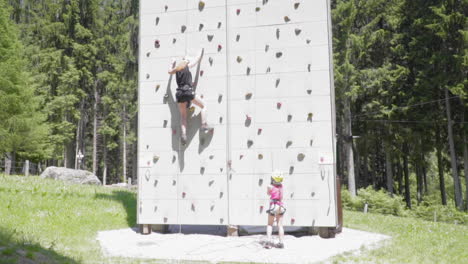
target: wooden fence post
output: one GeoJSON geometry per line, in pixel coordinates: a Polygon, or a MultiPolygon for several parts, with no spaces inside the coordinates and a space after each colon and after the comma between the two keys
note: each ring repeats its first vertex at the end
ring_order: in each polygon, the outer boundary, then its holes
{"type": "Polygon", "coordinates": [[[6,157],[5,160],[5,173],[6,175],[10,175],[11,171],[11,161],[10,159],[6,157]]]}
{"type": "Polygon", "coordinates": [[[24,171],[25,175],[25,176],[29,176],[29,171],[30,165],[29,160],[26,160],[24,165],[25,169],[24,167],[25,173],[24,171]]]}

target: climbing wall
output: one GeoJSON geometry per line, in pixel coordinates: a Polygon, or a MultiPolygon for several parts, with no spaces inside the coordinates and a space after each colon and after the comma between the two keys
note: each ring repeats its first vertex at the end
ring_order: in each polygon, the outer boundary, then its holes
{"type": "Polygon", "coordinates": [[[290,226],[336,226],[334,131],[333,89],[331,84],[329,4],[326,0],[140,0],[139,132],[139,173],[138,224],[208,224],[265,225],[269,201],[266,192],[272,170],[284,171],[285,202],[287,209],[284,224],[290,226]],[[205,52],[199,69],[191,69],[197,84],[196,92],[207,105],[208,121],[215,129],[207,134],[200,130],[199,108],[189,108],[188,143],[185,147],[180,144],[180,124],[178,108],[175,100],[176,82],[167,72],[171,59],[197,54],[203,47],[205,52]]]}

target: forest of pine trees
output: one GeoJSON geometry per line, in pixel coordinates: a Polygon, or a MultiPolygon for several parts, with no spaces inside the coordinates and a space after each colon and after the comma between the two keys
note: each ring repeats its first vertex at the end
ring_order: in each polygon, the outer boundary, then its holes
{"type": "MultiPolygon", "coordinates": [[[[468,209],[468,91],[467,86],[468,0],[332,0],[333,37],[337,122],[338,174],[353,196],[361,188],[369,186],[403,196],[409,208],[430,199],[441,204],[454,203],[459,210],[468,209]]],[[[82,168],[92,171],[108,183],[123,181],[128,177],[136,178],[138,10],[139,0],[0,0],[0,156],[5,156],[12,160],[30,160],[56,166],[78,167],[76,156],[80,150],[85,156],[82,168]]]]}

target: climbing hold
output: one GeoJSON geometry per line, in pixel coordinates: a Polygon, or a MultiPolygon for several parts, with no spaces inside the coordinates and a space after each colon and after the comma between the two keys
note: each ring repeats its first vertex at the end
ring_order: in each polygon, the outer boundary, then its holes
{"type": "Polygon", "coordinates": [[[150,170],[148,168],[145,173],[145,177],[147,181],[149,181],[151,174],[150,170]]]}
{"type": "Polygon", "coordinates": [[[221,28],[222,22],[218,22],[218,29],[221,28]]]}
{"type": "Polygon", "coordinates": [[[223,117],[220,117],[219,120],[220,125],[223,121],[223,117]]]}
{"type": "Polygon", "coordinates": [[[213,58],[209,57],[209,62],[211,67],[213,64],[213,58]]]}
{"type": "Polygon", "coordinates": [[[275,87],[277,88],[278,87],[280,83],[280,79],[278,78],[276,81],[275,87]]]}
{"type": "Polygon", "coordinates": [[[221,103],[223,95],[221,94],[219,94],[218,97],[218,103],[221,103]]]}
{"type": "Polygon", "coordinates": [[[290,139],[288,142],[287,140],[286,147],[287,148],[288,148],[292,145],[292,141],[290,139]]]}
{"type": "Polygon", "coordinates": [[[146,79],[149,79],[150,77],[150,75],[148,74],[146,74],[146,79]]]}
{"type": "Polygon", "coordinates": [[[166,6],[165,4],[165,12],[167,12],[168,8],[167,4],[166,6]]]}
{"type": "Polygon", "coordinates": [[[167,217],[164,217],[164,223],[167,223],[168,219],[167,217]]]}
{"type": "Polygon", "coordinates": [[[283,54],[282,52],[277,52],[276,54],[276,58],[280,58],[283,54]]]}
{"type": "Polygon", "coordinates": [[[203,29],[204,25],[203,24],[199,24],[199,31],[201,31],[203,29]]]}
{"type": "Polygon", "coordinates": [[[310,44],[311,42],[310,38],[309,40],[308,38],[306,41],[307,44],[310,44]]]}
{"type": "Polygon", "coordinates": [[[175,186],[177,182],[175,181],[177,180],[173,180],[173,181],[172,185],[175,186]]]}
{"type": "Polygon", "coordinates": [[[247,147],[249,148],[253,145],[253,141],[252,140],[248,140],[247,143],[247,147]]]}
{"type": "Polygon", "coordinates": [[[236,38],[237,43],[240,39],[240,37],[239,33],[236,37],[236,38]]]}
{"type": "Polygon", "coordinates": [[[295,31],[296,36],[297,36],[301,33],[301,29],[296,28],[295,31]]]}
{"type": "Polygon", "coordinates": [[[310,95],[312,92],[312,90],[311,89],[307,89],[307,93],[310,95]]]}
{"type": "Polygon", "coordinates": [[[223,196],[223,192],[221,191],[219,195],[220,200],[223,196]]]}
{"type": "Polygon", "coordinates": [[[220,43],[218,46],[218,52],[220,52],[222,48],[222,45],[220,43]]]}
{"type": "Polygon", "coordinates": [[[260,11],[260,7],[256,7],[255,11],[258,12],[260,11]]]}
{"type": "Polygon", "coordinates": [[[155,206],[154,208],[154,212],[157,212],[158,206],[155,206]]]}
{"type": "Polygon", "coordinates": [[[311,139],[309,144],[310,144],[311,147],[313,144],[313,139],[311,139]]]}
{"type": "Polygon", "coordinates": [[[191,205],[191,210],[194,211],[195,211],[195,206],[193,202],[191,205]]]}
{"type": "Polygon", "coordinates": [[[176,156],[174,154],[172,158],[172,162],[173,164],[176,160],[176,156]]]}
{"type": "Polygon", "coordinates": [[[181,27],[181,31],[183,34],[186,30],[188,28],[184,25],[182,25],[181,27]]]}
{"type": "Polygon", "coordinates": [[[311,195],[311,197],[314,197],[315,196],[315,192],[312,192],[311,195]]]}
{"type": "Polygon", "coordinates": [[[186,193],[184,192],[182,192],[182,198],[185,198],[186,197],[186,193]]]}
{"type": "Polygon", "coordinates": [[[172,43],[175,44],[176,42],[176,38],[173,38],[173,39],[172,43]]]}
{"type": "Polygon", "coordinates": [[[301,153],[299,153],[297,157],[297,160],[300,162],[304,160],[305,156],[305,154],[301,153]]]}
{"type": "Polygon", "coordinates": [[[250,92],[246,93],[245,98],[246,100],[250,100],[252,96],[252,94],[253,93],[250,92]]]}
{"type": "Polygon", "coordinates": [[[224,220],[223,218],[220,218],[220,223],[223,224],[224,220]]]}
{"type": "Polygon", "coordinates": [[[247,115],[246,116],[246,120],[250,120],[249,121],[252,119],[251,116],[247,115]]]}
{"type": "Polygon", "coordinates": [[[300,4],[299,2],[298,2],[294,4],[294,9],[296,9],[297,10],[300,4]]]}
{"type": "Polygon", "coordinates": [[[223,168],[220,168],[220,172],[223,172],[223,168]]]}
{"type": "Polygon", "coordinates": [[[257,134],[260,135],[262,132],[262,128],[258,128],[257,134]]]}
{"type": "Polygon", "coordinates": [[[287,118],[287,121],[290,122],[291,122],[292,118],[292,115],[289,114],[287,118]]]}
{"type": "Polygon", "coordinates": [[[160,46],[160,41],[159,40],[155,40],[154,46],[156,47],[154,48],[159,48],[160,46]]]}
{"type": "Polygon", "coordinates": [[[160,86],[160,84],[157,84],[155,88],[155,92],[157,92],[159,90],[160,86]]]}
{"type": "Polygon", "coordinates": [[[211,213],[214,209],[214,205],[211,205],[210,209],[211,213]]]}
{"type": "Polygon", "coordinates": [[[242,62],[242,59],[239,55],[237,58],[237,62],[240,63],[242,62]]]}
{"type": "Polygon", "coordinates": [[[285,15],[284,20],[286,23],[290,22],[290,19],[287,15],[286,17],[285,15]]]}
{"type": "Polygon", "coordinates": [[[204,72],[202,69],[200,72],[200,76],[203,76],[204,72]]]}
{"type": "Polygon", "coordinates": [[[277,109],[280,109],[282,105],[282,103],[281,102],[277,102],[277,109]]]}
{"type": "Polygon", "coordinates": [[[189,112],[192,113],[195,111],[195,108],[196,107],[192,106],[189,108],[189,112]]]}
{"type": "Polygon", "coordinates": [[[211,161],[214,157],[214,155],[210,155],[209,158],[211,161]]]}
{"type": "Polygon", "coordinates": [[[263,159],[263,155],[262,154],[258,154],[258,159],[262,160],[263,159]]]}
{"type": "Polygon", "coordinates": [[[201,167],[200,169],[200,173],[202,176],[205,172],[205,167],[201,167]]]}
{"type": "Polygon", "coordinates": [[[295,219],[293,218],[291,218],[291,224],[294,224],[295,223],[295,219]]]}
{"type": "Polygon", "coordinates": [[[290,176],[292,173],[293,175],[294,170],[294,166],[290,166],[289,171],[290,176]]]}
{"type": "Polygon", "coordinates": [[[307,121],[310,122],[312,122],[313,114],[314,113],[308,113],[307,121]]]}
{"type": "Polygon", "coordinates": [[[156,155],[154,156],[153,157],[153,163],[156,163],[159,159],[160,157],[156,155]]]}
{"type": "Polygon", "coordinates": [[[260,208],[259,212],[260,211],[261,214],[263,212],[264,206],[260,206],[259,210],[260,208]]]}
{"type": "Polygon", "coordinates": [[[311,72],[311,64],[308,64],[308,72],[311,72]]]}
{"type": "Polygon", "coordinates": [[[146,149],[149,149],[149,145],[146,145],[146,149]]]}
{"type": "Polygon", "coordinates": [[[150,57],[151,53],[152,52],[147,52],[146,55],[148,57],[150,57]]]}
{"type": "Polygon", "coordinates": [[[204,9],[205,5],[206,4],[202,1],[199,1],[199,3],[198,8],[200,12],[204,9]]]}
{"type": "Polygon", "coordinates": [[[246,74],[249,75],[250,75],[251,70],[250,67],[247,67],[247,69],[246,74]]]}
{"type": "Polygon", "coordinates": [[[240,160],[245,156],[241,154],[239,157],[240,160]]]}
{"type": "Polygon", "coordinates": [[[158,181],[156,178],[153,185],[155,187],[157,187],[158,183],[158,181]]]}
{"type": "Polygon", "coordinates": [[[269,48],[269,47],[268,43],[265,47],[265,52],[268,52],[269,48]]]}
{"type": "Polygon", "coordinates": [[[266,71],[268,74],[271,70],[271,68],[269,66],[266,71]]]}
{"type": "Polygon", "coordinates": [[[278,28],[277,27],[276,34],[277,39],[281,38],[280,37],[280,29],[278,28]]]}
{"type": "Polygon", "coordinates": [[[247,115],[245,123],[245,126],[248,127],[251,125],[251,117],[247,115]]]}
{"type": "Polygon", "coordinates": [[[156,17],[155,22],[156,27],[159,23],[160,19],[159,17],[158,17],[156,17]]]}
{"type": "Polygon", "coordinates": [[[263,0],[263,4],[264,6],[267,2],[268,4],[268,0],[263,0]]]}
{"type": "Polygon", "coordinates": [[[207,35],[207,38],[210,43],[213,39],[214,35],[207,35]]]}
{"type": "Polygon", "coordinates": [[[263,179],[259,179],[259,181],[258,185],[261,186],[263,183],[263,179]]]}
{"type": "Polygon", "coordinates": [[[236,12],[237,15],[239,15],[241,11],[240,9],[237,9],[236,12]]]}

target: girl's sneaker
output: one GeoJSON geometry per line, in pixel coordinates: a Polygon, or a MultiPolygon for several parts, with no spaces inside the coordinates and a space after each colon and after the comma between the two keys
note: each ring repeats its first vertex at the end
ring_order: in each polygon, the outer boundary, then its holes
{"type": "Polygon", "coordinates": [[[205,124],[202,124],[201,129],[202,129],[204,133],[206,133],[214,129],[212,128],[214,127],[209,126],[207,123],[203,123],[205,124]]]}
{"type": "Polygon", "coordinates": [[[181,137],[181,142],[184,147],[187,143],[187,138],[186,134],[182,134],[181,137]]]}
{"type": "Polygon", "coordinates": [[[265,242],[264,244],[264,248],[269,249],[270,249],[275,245],[273,243],[268,241],[269,242],[265,242]]]}
{"type": "Polygon", "coordinates": [[[284,244],[281,242],[277,244],[274,246],[277,248],[283,249],[284,248],[284,244]]]}

